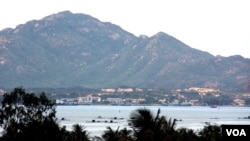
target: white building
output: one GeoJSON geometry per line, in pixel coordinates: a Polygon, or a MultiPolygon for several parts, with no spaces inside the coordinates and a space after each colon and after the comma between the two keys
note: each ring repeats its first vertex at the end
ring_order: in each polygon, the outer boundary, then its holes
{"type": "Polygon", "coordinates": [[[120,105],[118,104],[123,104],[123,102],[122,98],[107,98],[107,101],[111,104],[120,105]]]}
{"type": "Polygon", "coordinates": [[[109,88],[107,89],[101,89],[101,91],[109,93],[114,93],[115,91],[115,89],[109,88]]]}
{"type": "Polygon", "coordinates": [[[84,97],[78,97],[78,104],[81,104],[79,105],[84,104],[82,105],[87,104],[92,104],[94,102],[101,102],[101,98],[99,97],[93,97],[92,95],[88,95],[84,97]]]}
{"type": "Polygon", "coordinates": [[[133,92],[133,88],[119,88],[118,87],[117,92],[133,92]]]}
{"type": "Polygon", "coordinates": [[[56,104],[61,105],[77,105],[78,104],[78,100],[75,98],[64,98],[60,99],[56,99],[56,104]]]}

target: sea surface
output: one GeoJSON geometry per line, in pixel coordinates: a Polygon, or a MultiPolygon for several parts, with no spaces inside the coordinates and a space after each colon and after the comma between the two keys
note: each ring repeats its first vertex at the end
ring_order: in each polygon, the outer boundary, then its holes
{"type": "Polygon", "coordinates": [[[202,129],[207,123],[220,125],[223,124],[229,124],[250,125],[250,119],[246,118],[250,116],[250,107],[221,107],[213,108],[206,106],[151,106],[103,106],[81,105],[76,106],[57,106],[57,115],[59,122],[60,126],[66,126],[67,130],[72,130],[72,125],[79,124],[83,126],[88,132],[91,136],[101,136],[106,129],[107,126],[110,126],[113,130],[126,128],[131,129],[128,123],[129,118],[132,112],[140,108],[146,108],[151,110],[154,116],[159,108],[161,111],[161,115],[165,116],[168,120],[170,118],[179,120],[177,122],[176,128],[180,128],[183,127],[195,130],[196,131],[202,129]]]}

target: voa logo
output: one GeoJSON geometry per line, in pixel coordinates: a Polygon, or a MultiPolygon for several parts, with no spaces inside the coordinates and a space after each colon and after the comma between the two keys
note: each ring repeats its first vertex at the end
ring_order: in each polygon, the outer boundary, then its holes
{"type": "Polygon", "coordinates": [[[244,129],[226,129],[226,132],[228,136],[246,136],[246,133],[244,129]]]}

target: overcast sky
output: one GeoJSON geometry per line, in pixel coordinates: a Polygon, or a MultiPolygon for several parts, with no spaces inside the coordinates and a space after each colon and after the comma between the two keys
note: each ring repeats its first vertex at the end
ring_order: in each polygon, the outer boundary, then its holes
{"type": "Polygon", "coordinates": [[[38,0],[1,0],[0,9],[0,30],[9,27],[14,28],[18,25],[34,19],[38,20],[46,16],[63,11],[68,10],[74,13],[81,13],[88,14],[102,21],[112,23],[118,25],[127,31],[132,33],[137,36],[142,35],[151,36],[161,31],[173,36],[190,46],[210,53],[214,55],[230,56],[233,55],[241,55],[250,59],[250,0],[38,0]]]}

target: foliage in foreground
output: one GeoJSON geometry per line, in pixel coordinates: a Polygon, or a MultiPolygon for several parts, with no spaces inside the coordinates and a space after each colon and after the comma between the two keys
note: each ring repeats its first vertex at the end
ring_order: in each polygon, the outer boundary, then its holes
{"type": "MultiPolygon", "coordinates": [[[[66,130],[66,127],[60,127],[56,119],[55,101],[49,100],[43,92],[40,96],[37,96],[33,93],[26,93],[23,88],[15,88],[12,92],[4,94],[0,112],[0,125],[5,130],[1,138],[0,136],[0,141],[91,141],[88,131],[84,130],[84,126],[77,124],[73,125],[73,130],[71,131],[66,130]]],[[[91,140],[97,141],[97,140],[102,141],[209,141],[213,140],[218,141],[222,140],[221,137],[221,126],[207,124],[202,130],[196,132],[191,129],[181,128],[176,130],[176,119],[167,118],[160,115],[160,108],[155,116],[149,109],[141,108],[143,109],[138,109],[132,112],[129,120],[132,130],[124,129],[119,130],[119,126],[115,131],[109,126],[103,133],[102,137],[95,137],[91,140]]]]}

